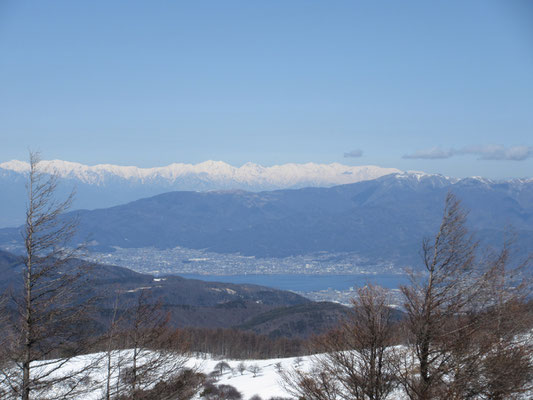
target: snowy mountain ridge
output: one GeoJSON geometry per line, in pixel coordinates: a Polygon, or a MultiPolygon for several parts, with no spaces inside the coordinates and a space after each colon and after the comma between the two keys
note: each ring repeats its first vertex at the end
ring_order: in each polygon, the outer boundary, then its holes
{"type": "MultiPolygon", "coordinates": [[[[90,166],[74,162],[59,160],[43,160],[41,164],[43,171],[50,173],[54,172],[62,178],[74,179],[86,184],[97,185],[105,185],[109,180],[116,178],[137,183],[148,183],[156,181],[172,184],[183,179],[200,179],[204,182],[208,182],[229,184],[250,186],[286,188],[304,185],[328,186],[351,183],[378,178],[384,175],[402,172],[394,168],[384,168],[376,166],[348,166],[337,163],[325,164],[310,163],[300,164],[291,163],[266,167],[250,162],[239,167],[235,167],[224,162],[211,160],[196,164],[174,163],[164,167],[142,168],[131,166],[121,166],[109,164],[101,164],[90,166]]],[[[30,165],[26,162],[17,160],[0,163],[0,169],[17,173],[24,173],[28,171],[30,165]]]]}

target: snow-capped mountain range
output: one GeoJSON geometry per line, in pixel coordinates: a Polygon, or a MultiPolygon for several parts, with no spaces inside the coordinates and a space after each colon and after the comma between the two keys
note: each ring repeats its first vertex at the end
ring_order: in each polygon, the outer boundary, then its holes
{"type": "MultiPolygon", "coordinates": [[[[309,186],[328,186],[358,182],[375,178],[400,171],[394,168],[383,168],[375,166],[348,166],[337,163],[327,164],[318,164],[314,163],[298,164],[291,163],[266,167],[250,162],[240,167],[235,167],[221,161],[207,161],[196,164],[174,163],[164,167],[144,168],[106,164],[89,166],[78,163],[60,160],[41,161],[42,170],[49,173],[54,172],[63,178],[74,179],[86,184],[99,185],[104,185],[115,178],[132,182],[147,184],[156,181],[161,182],[165,181],[182,189],[183,184],[190,186],[191,181],[195,178],[204,183],[198,190],[211,189],[232,188],[260,190],[309,186]]],[[[13,160],[8,162],[0,163],[0,169],[17,173],[26,173],[29,169],[29,163],[21,161],[13,160]]],[[[196,190],[193,186],[187,190],[196,190]]]]}
{"type": "MultiPolygon", "coordinates": [[[[221,161],[208,161],[197,164],[175,163],[164,167],[144,168],[106,164],[89,166],[74,162],[60,160],[42,161],[39,166],[44,172],[55,173],[61,178],[60,196],[65,195],[75,187],[77,193],[74,208],[94,209],[114,206],[142,198],[173,191],[239,190],[256,191],[309,187],[327,187],[369,180],[400,171],[393,168],[383,168],[375,166],[347,166],[336,163],[328,164],[318,164],[314,163],[298,164],[293,163],[266,167],[250,162],[238,168],[221,161]]],[[[0,164],[0,227],[19,225],[23,222],[25,209],[25,175],[29,169],[29,164],[23,161],[13,160],[0,164]]]]}

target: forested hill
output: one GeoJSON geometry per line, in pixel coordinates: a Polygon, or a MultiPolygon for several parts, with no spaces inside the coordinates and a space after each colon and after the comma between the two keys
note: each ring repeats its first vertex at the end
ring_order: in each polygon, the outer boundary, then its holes
{"type": "MultiPolygon", "coordinates": [[[[86,291],[79,292],[80,302],[89,297],[96,301],[96,308],[99,313],[99,324],[106,325],[106,316],[117,298],[121,309],[132,307],[141,291],[149,291],[151,301],[160,301],[163,308],[171,314],[171,325],[177,327],[231,328],[241,326],[246,329],[275,336],[293,337],[310,335],[325,331],[333,327],[347,313],[347,308],[336,304],[325,307],[323,303],[315,303],[295,293],[254,285],[207,282],[174,276],[154,278],[150,275],[137,273],[126,268],[99,264],[91,264],[86,276],[81,277],[86,291]],[[246,325],[249,320],[266,322],[246,325]],[[269,315],[268,320],[260,316],[265,313],[269,315]],[[306,306],[305,313],[297,306],[306,306]],[[291,321],[286,321],[287,315],[292,315],[291,321]]],[[[10,290],[15,292],[21,289],[21,258],[0,250],[0,293],[10,290]]]]}
{"type": "MultiPolygon", "coordinates": [[[[267,306],[287,306],[310,303],[310,301],[301,296],[294,293],[255,285],[209,282],[173,276],[155,278],[151,275],[138,273],[126,268],[109,265],[92,263],[88,265],[86,274],[83,278],[93,289],[91,293],[104,299],[113,300],[116,293],[121,293],[124,298],[132,297],[137,292],[142,289],[151,289],[153,296],[163,300],[164,304],[173,305],[196,306],[218,306],[234,302],[250,302],[267,306]]],[[[21,272],[22,268],[21,257],[0,250],[0,273],[2,277],[0,284],[0,291],[5,290],[9,284],[18,286],[22,279],[21,272]]],[[[75,260],[71,263],[80,264],[80,260],[75,260]]]]}

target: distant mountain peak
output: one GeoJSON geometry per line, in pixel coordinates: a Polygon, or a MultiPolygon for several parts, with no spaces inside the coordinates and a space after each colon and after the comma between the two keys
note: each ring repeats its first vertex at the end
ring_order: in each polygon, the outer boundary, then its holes
{"type": "MultiPolygon", "coordinates": [[[[61,160],[43,160],[41,165],[44,171],[50,173],[54,172],[63,178],[76,179],[87,184],[104,184],[110,179],[115,178],[142,183],[158,180],[172,184],[184,179],[199,178],[203,183],[212,182],[210,189],[235,188],[251,189],[255,188],[264,189],[312,186],[330,186],[374,179],[388,174],[402,172],[394,168],[384,168],[370,165],[366,166],[348,166],[337,163],[326,164],[308,163],[302,164],[290,163],[266,167],[250,162],[238,167],[233,166],[222,161],[209,160],[196,164],[174,163],[164,167],[142,168],[131,166],[121,166],[109,164],[101,164],[90,166],[79,163],[61,160]]],[[[21,173],[28,172],[29,164],[23,161],[13,160],[0,164],[0,169],[21,173]]]]}
{"type": "Polygon", "coordinates": [[[378,178],[379,181],[384,181],[388,186],[392,186],[399,187],[397,186],[412,187],[427,187],[440,188],[460,182],[461,179],[452,177],[448,177],[441,174],[435,174],[416,171],[406,171],[388,175],[378,178]]]}
{"type": "Polygon", "coordinates": [[[29,163],[27,162],[16,160],[11,160],[11,161],[0,163],[0,168],[8,170],[15,172],[23,173],[29,171],[29,163]]]}

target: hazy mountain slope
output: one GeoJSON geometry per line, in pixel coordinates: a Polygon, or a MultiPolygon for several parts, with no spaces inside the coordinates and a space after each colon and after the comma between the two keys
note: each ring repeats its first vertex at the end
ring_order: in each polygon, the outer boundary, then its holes
{"type": "Polygon", "coordinates": [[[521,181],[502,183],[493,183],[477,179],[453,180],[440,176],[412,174],[388,175],[375,180],[328,188],[310,188],[257,193],[243,192],[173,192],[107,209],[81,212],[82,235],[91,235],[99,244],[126,247],[140,247],[144,246],[205,248],[219,252],[238,252],[249,255],[264,256],[282,256],[320,251],[356,251],[367,257],[404,260],[416,258],[422,238],[435,232],[440,221],[444,198],[448,191],[453,191],[470,211],[470,225],[489,242],[501,242],[504,229],[513,225],[524,244],[533,235],[533,183],[521,181]]]}
{"type": "MultiPolygon", "coordinates": [[[[194,165],[190,164],[172,164],[166,167],[144,168],[129,166],[104,165],[88,166],[82,164],[58,160],[52,161],[42,161],[42,167],[44,171],[57,173],[61,179],[60,194],[65,195],[75,186],[77,193],[74,207],[90,209],[108,207],[175,190],[186,190],[201,191],[223,189],[244,189],[252,191],[269,190],[284,188],[299,188],[309,186],[330,186],[373,179],[399,170],[372,166],[347,166],[336,163],[330,164],[288,164],[266,167],[251,163],[236,168],[223,162],[209,161],[194,165]]],[[[0,226],[14,226],[23,222],[25,201],[25,174],[29,167],[28,163],[15,160],[0,164],[0,226]]]]}
{"type": "MultiPolygon", "coordinates": [[[[501,244],[505,229],[511,226],[516,230],[519,244],[531,251],[533,235],[533,181],[514,181],[499,183],[476,178],[458,180],[436,175],[404,173],[389,175],[373,180],[327,188],[309,188],[255,193],[242,191],[220,192],[172,192],[105,209],[77,212],[81,221],[79,239],[90,237],[100,246],[142,247],[151,246],[166,248],[177,246],[204,249],[219,252],[239,252],[246,255],[265,256],[284,256],[322,251],[353,251],[372,260],[386,260],[404,262],[418,261],[421,239],[436,232],[440,223],[444,199],[448,191],[453,191],[470,211],[469,224],[488,243],[501,244]]],[[[0,230],[0,243],[16,236],[12,230],[0,230]]]]}

